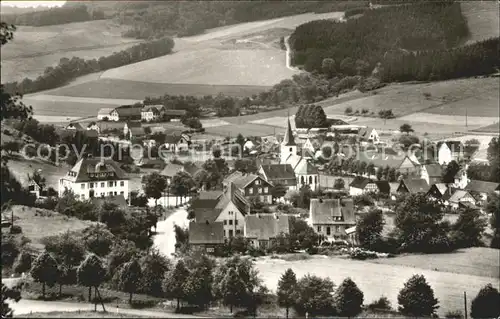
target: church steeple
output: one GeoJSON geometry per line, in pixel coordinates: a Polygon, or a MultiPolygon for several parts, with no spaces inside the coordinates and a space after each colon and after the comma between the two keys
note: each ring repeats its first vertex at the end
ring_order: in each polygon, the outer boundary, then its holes
{"type": "Polygon", "coordinates": [[[283,142],[284,147],[285,146],[296,146],[296,145],[291,127],[290,121],[288,117],[287,122],[287,130],[286,130],[283,142]]]}

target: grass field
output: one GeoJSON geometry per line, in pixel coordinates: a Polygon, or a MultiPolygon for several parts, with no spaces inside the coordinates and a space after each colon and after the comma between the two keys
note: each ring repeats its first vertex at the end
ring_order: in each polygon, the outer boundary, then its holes
{"type": "Polygon", "coordinates": [[[124,49],[139,41],[133,39],[120,37],[124,27],[114,23],[110,20],[98,20],[94,21],[81,22],[58,25],[38,27],[20,26],[14,34],[14,40],[1,48],[2,60],[1,74],[3,82],[21,80],[26,77],[34,78],[42,74],[45,68],[57,64],[62,57],[70,58],[76,56],[87,59],[98,58],[124,49]]]}
{"type": "Polygon", "coordinates": [[[48,163],[41,160],[30,160],[19,158],[9,160],[7,165],[11,171],[16,177],[22,185],[26,186],[28,182],[28,178],[27,174],[32,174],[36,170],[41,170],[41,174],[46,178],[46,183],[47,187],[52,187],[57,190],[59,183],[59,179],[66,174],[70,167],[64,166],[56,166],[48,163]]]}
{"type": "Polygon", "coordinates": [[[31,240],[30,246],[38,250],[43,250],[44,246],[40,241],[45,237],[55,235],[69,231],[79,231],[84,229],[93,223],[89,221],[85,221],[75,218],[65,216],[53,211],[24,206],[13,206],[14,218],[14,224],[22,227],[23,235],[31,240]]]}
{"type": "Polygon", "coordinates": [[[111,312],[106,312],[98,311],[100,312],[86,311],[81,311],[83,312],[77,311],[79,312],[55,312],[39,313],[35,313],[27,315],[21,315],[16,317],[21,318],[134,318],[139,317],[136,315],[129,315],[111,312]]]}
{"type": "Polygon", "coordinates": [[[486,276],[480,274],[494,274],[494,270],[499,268],[498,250],[485,249],[481,256],[486,255],[484,261],[472,268],[470,263],[475,263],[479,255],[476,249],[468,249],[452,254],[442,255],[416,256],[414,263],[404,257],[398,257],[385,260],[378,264],[371,262],[359,261],[335,257],[330,258],[318,256],[307,260],[295,261],[287,261],[275,259],[262,258],[257,260],[256,266],[267,287],[275,291],[279,278],[288,268],[292,268],[299,278],[309,273],[324,277],[330,277],[337,286],[344,278],[351,277],[363,292],[365,303],[369,303],[382,296],[386,296],[391,302],[393,306],[397,306],[397,296],[405,281],[415,274],[423,274],[433,289],[440,303],[438,314],[442,315],[446,312],[452,310],[463,309],[463,292],[467,291],[469,306],[472,299],[484,285],[491,283],[498,288],[498,277],[486,276]],[[444,268],[437,267],[440,271],[430,270],[426,262],[430,262],[434,257],[444,261],[438,264],[444,268]],[[400,258],[405,265],[396,264],[400,258]],[[445,268],[446,261],[451,265],[445,268]]]}
{"type": "Polygon", "coordinates": [[[461,3],[461,8],[463,13],[467,20],[470,32],[470,37],[467,43],[484,40],[493,37],[498,37],[500,33],[499,28],[500,19],[498,14],[499,10],[499,5],[497,1],[465,1],[461,3]]]}

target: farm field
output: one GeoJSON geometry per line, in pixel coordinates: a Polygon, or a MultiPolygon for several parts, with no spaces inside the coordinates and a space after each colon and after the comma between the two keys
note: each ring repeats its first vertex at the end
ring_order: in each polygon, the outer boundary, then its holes
{"type": "Polygon", "coordinates": [[[66,24],[40,27],[21,26],[16,30],[13,41],[1,48],[2,60],[2,67],[1,74],[3,82],[7,82],[29,78],[35,78],[42,73],[46,67],[57,64],[62,57],[70,58],[74,56],[90,59],[101,57],[126,48],[140,41],[134,39],[120,37],[124,27],[114,23],[110,20],[97,20],[95,21],[79,22],[66,24]]]}
{"type": "Polygon", "coordinates": [[[470,32],[470,38],[468,43],[484,40],[493,37],[498,37],[500,34],[499,28],[498,28],[500,21],[498,13],[499,11],[499,5],[498,1],[465,1],[460,3],[462,11],[467,20],[470,32]]]}
{"type": "Polygon", "coordinates": [[[496,123],[486,126],[473,130],[477,132],[494,133],[500,133],[500,125],[498,121],[496,123]]]}
{"type": "Polygon", "coordinates": [[[16,177],[22,186],[27,186],[28,180],[27,174],[32,174],[36,170],[41,170],[41,174],[46,178],[46,187],[53,187],[57,191],[59,183],[59,178],[63,177],[67,172],[70,168],[67,166],[61,166],[59,167],[48,163],[41,160],[30,160],[19,158],[17,159],[10,159],[7,165],[11,171],[16,177]]]}
{"type": "MultiPolygon", "coordinates": [[[[275,291],[280,277],[288,268],[292,269],[299,278],[309,273],[324,277],[330,277],[337,286],[344,279],[350,276],[364,293],[365,303],[369,303],[382,296],[386,296],[391,302],[393,306],[397,306],[397,296],[405,281],[415,274],[423,274],[433,289],[440,303],[438,314],[442,315],[449,310],[463,309],[463,292],[467,291],[469,306],[472,299],[484,285],[491,283],[498,288],[498,277],[484,276],[478,275],[479,271],[465,274],[448,272],[444,270],[437,271],[419,267],[418,265],[405,266],[393,264],[377,264],[370,262],[353,260],[336,257],[331,258],[316,256],[308,260],[294,261],[286,261],[277,259],[261,258],[257,260],[256,267],[268,288],[275,291]]],[[[468,269],[466,266],[478,255],[473,250],[466,250],[453,254],[448,254],[447,259],[449,263],[455,265],[454,267],[468,269]]],[[[485,269],[499,268],[498,258],[484,265],[485,269]]],[[[401,257],[396,257],[387,262],[396,262],[401,257]]],[[[496,253],[492,251],[491,256],[496,253]]],[[[428,258],[437,256],[433,255],[428,258]]]]}
{"type": "Polygon", "coordinates": [[[53,211],[24,206],[17,205],[12,207],[14,215],[14,224],[22,227],[23,235],[31,240],[30,244],[34,249],[43,250],[44,246],[41,241],[44,237],[56,235],[68,231],[80,231],[94,223],[93,222],[81,220],[79,219],[66,216],[53,211]],[[39,212],[43,212],[43,217],[39,212]]]}

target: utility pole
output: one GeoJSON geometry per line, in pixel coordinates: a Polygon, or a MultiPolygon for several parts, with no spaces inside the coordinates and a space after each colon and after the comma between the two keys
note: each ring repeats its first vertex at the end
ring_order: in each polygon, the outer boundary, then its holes
{"type": "Polygon", "coordinates": [[[468,120],[467,113],[467,109],[466,107],[465,114],[465,122],[467,128],[468,126],[468,120]]]}
{"type": "Polygon", "coordinates": [[[466,291],[464,291],[464,310],[465,308],[464,318],[466,319],[468,318],[467,309],[467,302],[466,291]]]}

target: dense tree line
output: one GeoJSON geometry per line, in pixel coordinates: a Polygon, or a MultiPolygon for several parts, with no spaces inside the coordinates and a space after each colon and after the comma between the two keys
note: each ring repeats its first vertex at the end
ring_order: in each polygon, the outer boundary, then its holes
{"type": "Polygon", "coordinates": [[[102,71],[153,58],[171,53],[174,46],[174,41],[170,38],[163,38],[158,40],[138,44],[126,49],[98,59],[87,60],[77,57],[69,58],[61,58],[59,64],[54,67],[50,66],[45,69],[44,74],[39,76],[35,80],[26,78],[20,82],[11,82],[5,84],[5,91],[12,93],[17,92],[24,94],[55,88],[65,84],[79,76],[95,72],[102,71]]]}
{"type": "Polygon", "coordinates": [[[104,19],[104,12],[97,10],[88,10],[84,4],[76,5],[57,7],[41,11],[29,12],[17,14],[10,14],[2,15],[2,20],[10,24],[18,25],[37,26],[55,25],[76,22],[104,19]]]}
{"type": "Polygon", "coordinates": [[[367,6],[368,1],[334,1],[330,2],[320,1],[298,2],[281,1],[269,2],[255,2],[249,1],[227,2],[220,1],[216,2],[199,1],[187,2],[162,2],[144,1],[140,2],[131,2],[120,5],[116,15],[119,22],[132,27],[123,34],[126,36],[145,39],[168,35],[187,36],[201,33],[206,29],[238,23],[269,19],[290,15],[312,12],[322,12],[341,11],[353,7],[367,6]]]}
{"type": "Polygon", "coordinates": [[[298,109],[295,118],[295,124],[297,128],[317,128],[328,127],[327,117],[322,107],[318,105],[301,105],[298,109]]]}
{"type": "MultiPolygon", "coordinates": [[[[460,3],[446,2],[424,2],[415,4],[381,8],[374,10],[367,10],[362,17],[344,22],[325,20],[314,21],[298,26],[290,38],[290,44],[294,51],[293,60],[294,65],[303,65],[306,71],[317,71],[331,76],[340,73],[345,75],[366,74],[372,71],[380,61],[383,69],[390,68],[392,63],[395,68],[403,68],[395,62],[402,57],[412,56],[412,51],[427,50],[437,50],[438,54],[459,45],[468,34],[468,28],[460,9],[460,3]]],[[[382,75],[383,80],[393,80],[388,75],[382,75]]],[[[443,55],[439,62],[448,60],[443,55]]],[[[472,52],[461,54],[468,56],[472,52]]],[[[475,55],[483,55],[474,51],[475,55]]],[[[464,64],[458,60],[457,64],[464,64]]],[[[465,51],[473,51],[466,49],[461,49],[465,51]]],[[[445,66],[440,68],[445,71],[445,66]]]]}

